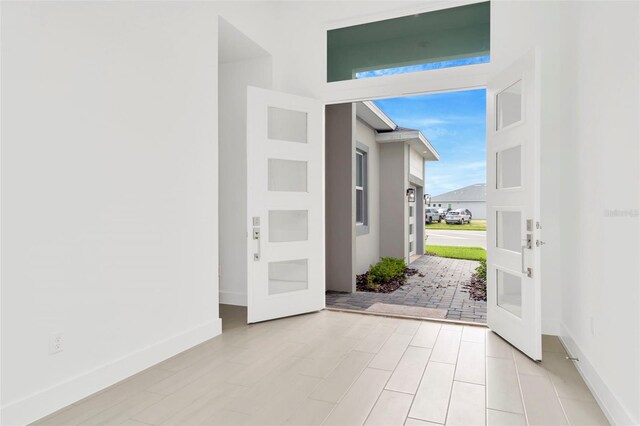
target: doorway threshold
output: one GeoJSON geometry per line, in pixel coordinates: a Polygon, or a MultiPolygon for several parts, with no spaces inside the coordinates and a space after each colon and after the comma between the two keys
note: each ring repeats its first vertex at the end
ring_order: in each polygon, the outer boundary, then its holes
{"type": "Polygon", "coordinates": [[[352,313],[357,314],[386,317],[391,318],[407,319],[436,322],[446,324],[450,324],[466,326],[474,326],[488,328],[487,324],[483,323],[465,321],[461,320],[455,320],[440,318],[433,318],[427,317],[393,313],[386,313],[339,308],[331,307],[325,307],[324,310],[328,311],[352,313]]]}

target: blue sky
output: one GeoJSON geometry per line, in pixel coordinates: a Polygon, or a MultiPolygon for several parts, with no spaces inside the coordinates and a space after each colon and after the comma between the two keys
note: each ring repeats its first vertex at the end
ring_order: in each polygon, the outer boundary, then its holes
{"type": "Polygon", "coordinates": [[[426,192],[433,196],[469,185],[486,182],[486,93],[484,89],[473,90],[378,100],[374,102],[397,124],[402,127],[419,129],[432,144],[441,156],[439,161],[426,162],[426,192]]]}
{"type": "Polygon", "coordinates": [[[490,62],[490,56],[482,56],[480,57],[475,57],[443,61],[430,63],[399,67],[368,71],[356,72],[355,76],[357,79],[375,77],[399,74],[410,73],[408,72],[422,71],[445,68],[469,65],[485,63],[490,62]]]}

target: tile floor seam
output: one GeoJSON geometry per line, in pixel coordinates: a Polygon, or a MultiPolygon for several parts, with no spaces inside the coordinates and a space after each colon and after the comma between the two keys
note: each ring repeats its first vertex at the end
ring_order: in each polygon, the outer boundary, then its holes
{"type": "MultiPolygon", "coordinates": [[[[391,379],[392,374],[393,376],[393,371],[392,371],[384,385],[376,400],[372,406],[363,423],[363,425],[366,424],[366,423],[374,409],[380,398],[382,394],[386,389],[386,387],[391,379]]],[[[403,351],[403,356],[406,351],[406,347],[404,353],[403,351]]],[[[387,371],[385,370],[380,370],[383,371],[387,371]]]]}
{"type": "MultiPolygon", "coordinates": [[[[415,394],[413,394],[413,397],[407,414],[407,418],[409,418],[409,414],[411,413],[411,408],[412,408],[421,385],[429,363],[432,362],[431,359],[433,352],[432,348],[430,348],[429,355],[427,358],[427,362],[425,363],[425,367],[423,371],[417,386],[415,394]]],[[[434,345],[432,346],[435,346],[435,342],[440,334],[442,330],[442,325],[439,326],[438,332],[435,339],[434,340],[434,345]]],[[[406,424],[406,420],[405,418],[405,422],[406,424]]]]}
{"type": "MultiPolygon", "coordinates": [[[[449,395],[449,399],[447,405],[447,407],[444,424],[446,425],[447,421],[449,417],[449,411],[451,406],[451,402],[455,380],[455,375],[457,370],[459,357],[460,355],[461,340],[462,338],[463,330],[461,330],[460,335],[460,341],[458,345],[458,349],[456,357],[456,362],[454,365],[454,369],[452,377],[451,387],[449,395]]],[[[485,388],[485,392],[486,394],[486,390],[485,388]]],[[[485,404],[486,406],[486,401],[485,404]]]]}
{"type": "MultiPolygon", "coordinates": [[[[357,376],[350,384],[344,392],[338,399],[334,404],[332,408],[320,425],[323,425],[326,421],[336,409],[345,396],[347,395],[349,391],[353,386],[360,378],[366,369],[369,368],[367,363],[357,376]]],[[[329,402],[327,401],[320,400],[316,398],[312,398],[311,396],[315,390],[315,388],[314,389],[307,398],[313,399],[318,401],[329,402]]],[[[317,388],[323,382],[320,382],[316,387],[317,388]]],[[[349,353],[353,351],[352,349],[349,353]]]]}
{"type": "Polygon", "coordinates": [[[560,406],[564,416],[567,423],[567,425],[571,425],[571,422],[569,421],[569,417],[566,411],[566,409],[564,405],[558,392],[558,390],[555,384],[551,378],[546,376],[545,376],[550,383],[554,390],[556,398],[560,406]]]}
{"type": "Polygon", "coordinates": [[[527,409],[524,398],[524,394],[521,383],[519,371],[517,363],[515,359],[514,346],[511,349],[511,358],[514,364],[514,367],[518,384],[519,391],[525,419],[526,425],[530,425],[529,417],[527,413],[527,409]]]}

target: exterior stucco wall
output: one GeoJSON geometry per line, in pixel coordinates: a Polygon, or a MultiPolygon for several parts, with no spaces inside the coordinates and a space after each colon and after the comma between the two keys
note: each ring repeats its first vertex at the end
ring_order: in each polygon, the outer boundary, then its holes
{"type": "Polygon", "coordinates": [[[379,144],[375,141],[376,132],[370,127],[358,119],[356,121],[356,142],[368,146],[368,151],[367,155],[368,161],[368,189],[367,193],[368,201],[368,218],[369,232],[361,235],[356,235],[356,251],[354,273],[359,274],[366,272],[371,264],[375,264],[379,260],[380,254],[380,175],[379,144]]]}
{"type": "Polygon", "coordinates": [[[325,127],[326,149],[325,153],[326,175],[325,181],[326,189],[326,244],[325,248],[326,260],[326,289],[336,291],[351,292],[355,291],[355,276],[353,268],[355,264],[355,202],[354,191],[355,131],[354,127],[355,117],[355,107],[351,104],[327,105],[325,117],[325,127]]]}
{"type": "Polygon", "coordinates": [[[380,145],[380,199],[385,201],[380,204],[380,239],[382,243],[380,247],[380,257],[390,257],[407,258],[408,254],[408,205],[405,192],[408,185],[408,147],[403,143],[390,143],[380,145]]]}

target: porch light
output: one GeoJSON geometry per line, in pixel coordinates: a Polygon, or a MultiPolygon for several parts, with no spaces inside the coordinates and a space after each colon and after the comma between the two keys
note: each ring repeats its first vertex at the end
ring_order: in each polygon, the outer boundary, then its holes
{"type": "Polygon", "coordinates": [[[415,189],[413,188],[408,188],[406,192],[408,202],[415,202],[416,200],[415,189]]]}

